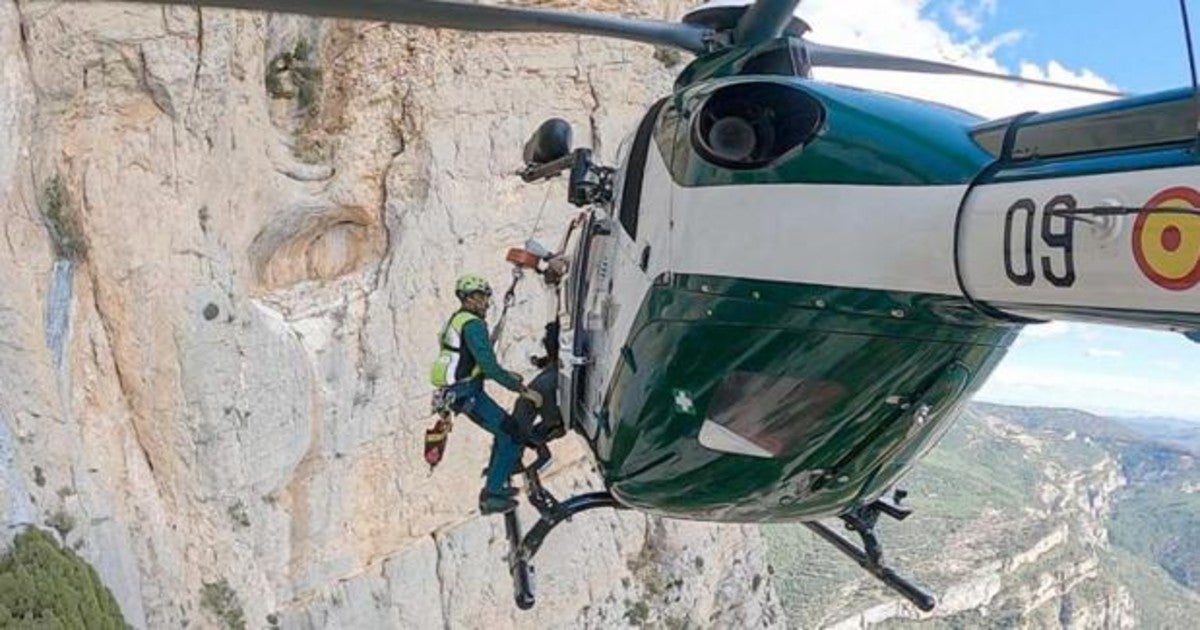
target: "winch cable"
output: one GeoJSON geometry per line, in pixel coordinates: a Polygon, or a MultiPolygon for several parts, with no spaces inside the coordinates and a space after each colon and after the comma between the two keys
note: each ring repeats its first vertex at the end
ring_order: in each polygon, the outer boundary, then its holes
{"type": "MultiPolygon", "coordinates": [[[[524,270],[520,265],[514,264],[512,274],[513,279],[503,297],[501,314],[490,336],[494,347],[501,337],[509,310],[516,302],[516,287],[524,277],[524,270]]],[[[561,255],[565,249],[572,234],[585,217],[585,213],[580,213],[571,221],[555,255],[561,255]]],[[[533,240],[541,223],[549,198],[551,188],[547,186],[537,217],[527,240],[533,240]]],[[[561,297],[556,290],[556,304],[555,321],[561,309],[561,297]]]]}
{"type": "MultiPolygon", "coordinates": [[[[492,330],[491,339],[493,346],[497,344],[502,334],[509,309],[516,303],[515,290],[523,276],[523,271],[520,266],[514,264],[512,273],[513,279],[503,297],[501,314],[492,330]]],[[[528,239],[532,239],[536,234],[544,215],[552,187],[547,187],[534,224],[530,230],[528,239]]]]}
{"type": "Polygon", "coordinates": [[[536,234],[537,230],[540,226],[549,198],[552,187],[547,186],[543,200],[534,224],[530,232],[529,238],[532,239],[536,234]]]}
{"type": "Polygon", "coordinates": [[[523,269],[517,265],[513,265],[512,277],[512,281],[509,286],[503,297],[501,313],[493,330],[491,336],[491,341],[494,347],[501,338],[509,309],[515,304],[516,298],[515,290],[520,281],[524,277],[523,269]]]}

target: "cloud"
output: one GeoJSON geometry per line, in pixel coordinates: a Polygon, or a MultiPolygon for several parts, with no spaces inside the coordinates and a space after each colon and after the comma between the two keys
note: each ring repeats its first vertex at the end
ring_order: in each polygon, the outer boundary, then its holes
{"type": "MultiPolygon", "coordinates": [[[[1090,70],[1072,70],[1064,62],[1051,60],[1043,64],[1026,61],[1017,69],[1007,68],[995,58],[996,50],[1020,40],[1021,32],[1009,32],[983,42],[970,33],[950,32],[935,20],[922,14],[925,2],[918,0],[873,0],[868,11],[859,3],[836,0],[805,0],[796,12],[812,26],[811,40],[822,43],[947,62],[981,70],[1115,89],[1109,82],[1090,70]]],[[[989,118],[997,118],[1030,110],[1049,111],[1103,101],[1103,96],[1055,88],[968,77],[831,68],[815,68],[813,77],[822,80],[947,103],[989,118]]],[[[993,14],[995,3],[984,1],[971,6],[959,2],[964,13],[983,21],[993,14]]]]}
{"type": "Polygon", "coordinates": [[[1114,85],[1093,71],[1085,68],[1077,72],[1067,68],[1061,63],[1055,60],[1050,60],[1044,68],[1029,62],[1021,62],[1018,74],[1025,78],[1044,80],[1103,89],[1117,89],[1114,85]]]}
{"type": "Polygon", "coordinates": [[[1035,324],[1029,325],[1023,329],[1021,336],[1031,338],[1044,339],[1063,336],[1072,330],[1073,326],[1069,323],[1061,321],[1054,321],[1043,324],[1035,324]]]}
{"type": "Polygon", "coordinates": [[[1120,350],[1100,348],[1087,348],[1086,353],[1089,357],[1098,358],[1119,358],[1124,356],[1124,352],[1120,350]]]}
{"type": "Polygon", "coordinates": [[[976,34],[982,27],[985,19],[994,16],[996,11],[996,0],[982,0],[969,7],[963,0],[955,0],[946,9],[946,13],[954,25],[969,34],[976,34]]]}
{"type": "Polygon", "coordinates": [[[1116,412],[1135,413],[1191,419],[1200,419],[1200,389],[1180,380],[1161,379],[1111,374],[1074,372],[1053,368],[1044,368],[1006,363],[1001,364],[975,398],[981,400],[1010,404],[1070,407],[1103,414],[1116,412]]]}

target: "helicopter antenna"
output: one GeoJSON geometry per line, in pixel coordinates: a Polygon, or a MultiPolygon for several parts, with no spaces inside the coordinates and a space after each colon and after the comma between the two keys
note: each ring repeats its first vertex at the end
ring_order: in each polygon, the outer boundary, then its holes
{"type": "Polygon", "coordinates": [[[1186,0],[1179,0],[1187,47],[1190,69],[1196,120],[1197,141],[1200,145],[1200,81],[1198,81],[1196,63],[1193,42],[1190,27],[1190,22],[1186,5],[1186,0]]]}

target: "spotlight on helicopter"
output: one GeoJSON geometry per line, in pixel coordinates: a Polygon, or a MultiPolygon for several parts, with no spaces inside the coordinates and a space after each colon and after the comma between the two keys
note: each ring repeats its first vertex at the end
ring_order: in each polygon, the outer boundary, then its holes
{"type": "Polygon", "coordinates": [[[613,169],[596,165],[592,159],[592,150],[587,148],[571,149],[572,139],[572,128],[568,122],[559,118],[552,118],[543,122],[534,132],[524,146],[523,153],[524,168],[518,173],[525,182],[533,182],[552,178],[569,168],[568,201],[574,205],[581,207],[610,200],[612,192],[611,179],[613,169]]]}
{"type": "Polygon", "coordinates": [[[538,127],[524,146],[523,157],[527,169],[545,165],[568,156],[571,152],[572,136],[572,128],[568,122],[560,118],[552,118],[545,121],[538,127]]]}

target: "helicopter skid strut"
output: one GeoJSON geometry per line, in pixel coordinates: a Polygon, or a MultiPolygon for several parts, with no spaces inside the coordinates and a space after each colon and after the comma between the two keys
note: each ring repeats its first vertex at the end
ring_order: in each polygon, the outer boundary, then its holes
{"type": "Polygon", "coordinates": [[[822,523],[813,521],[802,523],[808,528],[858,564],[872,575],[925,612],[931,611],[936,605],[936,598],[923,587],[898,574],[883,562],[882,547],[874,531],[875,524],[881,514],[902,521],[911,514],[911,510],[897,505],[904,496],[903,490],[896,490],[894,503],[880,499],[860,507],[840,516],[846,528],[857,533],[862,541],[861,549],[837,532],[822,523]]]}
{"type": "Polygon", "coordinates": [[[505,513],[505,527],[510,549],[507,559],[514,586],[514,597],[518,608],[528,611],[535,603],[532,560],[551,531],[559,524],[584,511],[599,508],[625,509],[608,491],[591,492],[575,496],[560,502],[542,486],[536,467],[530,467],[525,470],[527,496],[539,514],[539,519],[529,531],[523,535],[516,510],[505,513]]]}
{"type": "MultiPolygon", "coordinates": [[[[542,486],[537,467],[525,468],[526,490],[530,502],[539,513],[539,519],[528,533],[522,533],[518,515],[515,510],[505,514],[505,527],[510,549],[507,559],[514,586],[514,598],[518,608],[528,611],[535,603],[532,560],[551,531],[559,524],[582,512],[598,508],[625,509],[607,490],[581,494],[560,502],[542,486]]],[[[921,586],[898,574],[883,562],[882,547],[873,529],[881,513],[900,521],[908,517],[912,511],[898,505],[905,493],[897,490],[895,502],[878,500],[840,516],[846,528],[859,534],[862,544],[861,548],[824,524],[815,521],[802,524],[852,559],[876,578],[911,602],[922,611],[932,611],[936,604],[936,598],[921,586]]]]}

